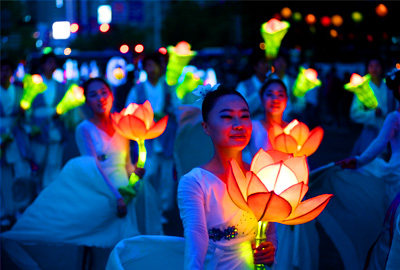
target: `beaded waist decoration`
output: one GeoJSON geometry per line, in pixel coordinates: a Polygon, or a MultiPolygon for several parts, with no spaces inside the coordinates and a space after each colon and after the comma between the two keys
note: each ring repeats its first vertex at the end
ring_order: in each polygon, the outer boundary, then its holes
{"type": "Polygon", "coordinates": [[[232,239],[236,237],[238,233],[238,230],[234,227],[236,226],[230,226],[228,227],[222,231],[221,229],[217,228],[213,228],[208,230],[209,235],[209,239],[213,240],[214,242],[219,241],[223,238],[227,240],[228,240],[232,239]]]}

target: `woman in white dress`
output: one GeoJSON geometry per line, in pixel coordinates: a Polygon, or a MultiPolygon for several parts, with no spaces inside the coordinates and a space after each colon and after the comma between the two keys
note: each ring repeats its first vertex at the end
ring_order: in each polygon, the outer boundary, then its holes
{"type": "MultiPolygon", "coordinates": [[[[400,195],[398,195],[400,191],[400,104],[397,109],[387,115],[382,128],[378,135],[361,155],[350,158],[337,162],[342,168],[351,169],[358,171],[363,174],[373,177],[385,185],[385,189],[383,201],[385,210],[388,209],[381,232],[377,241],[373,247],[366,263],[369,269],[384,269],[391,244],[393,231],[399,230],[396,228],[396,217],[400,212],[398,206],[400,202],[400,195]],[[389,142],[390,144],[392,153],[389,162],[386,162],[379,156],[385,149],[389,142]]],[[[390,90],[392,90],[394,98],[400,101],[400,71],[398,70],[387,76],[386,82],[390,90]]]]}
{"type": "MultiPolygon", "coordinates": [[[[150,208],[153,202],[139,202],[145,199],[154,200],[148,192],[154,191],[144,183],[139,184],[137,197],[126,205],[117,188],[128,184],[128,175],[133,172],[143,176],[144,171],[135,167],[130,161],[129,150],[129,141],[117,133],[113,128],[110,116],[113,100],[111,89],[103,79],[95,78],[87,81],[84,86],[85,92],[86,104],[94,114],[91,118],[80,123],[76,129],[76,136],[77,144],[82,156],[70,160],[64,167],[56,179],[44,190],[18,220],[11,230],[1,235],[4,243],[8,244],[3,247],[14,261],[25,268],[34,269],[41,265],[32,258],[19,245],[31,244],[36,245],[72,245],[112,249],[120,240],[141,234],[162,234],[162,228],[160,220],[160,213],[155,212],[149,217],[137,215],[136,203],[150,208]],[[143,223],[149,222],[146,218],[153,222],[151,227],[141,231],[137,221],[141,218],[143,223]]],[[[142,208],[142,214],[147,210],[142,208]]]]}
{"type": "Polygon", "coordinates": [[[238,92],[220,87],[214,91],[210,89],[206,93],[202,106],[203,126],[205,133],[211,138],[214,148],[214,154],[211,160],[203,165],[195,168],[181,178],[178,187],[178,204],[184,228],[185,246],[185,269],[254,269],[254,264],[272,265],[274,261],[275,250],[277,246],[277,242],[274,223],[270,223],[267,233],[267,241],[262,243],[253,254],[252,244],[255,240],[258,222],[253,214],[240,209],[232,202],[227,191],[226,184],[229,167],[229,160],[233,158],[237,161],[243,171],[248,171],[251,167],[242,160],[242,151],[248,143],[251,135],[252,127],[248,106],[244,98],[238,92]]]}

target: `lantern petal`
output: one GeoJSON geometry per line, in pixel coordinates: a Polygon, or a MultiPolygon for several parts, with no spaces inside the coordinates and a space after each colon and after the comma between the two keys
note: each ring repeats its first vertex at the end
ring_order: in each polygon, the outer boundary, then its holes
{"type": "Polygon", "coordinates": [[[283,133],[283,131],[282,127],[275,122],[271,122],[268,131],[268,137],[270,142],[274,149],[275,149],[275,139],[278,135],[283,133]]]}
{"type": "Polygon", "coordinates": [[[304,182],[299,182],[299,183],[290,187],[279,194],[279,196],[283,198],[291,204],[292,209],[296,209],[301,202],[305,195],[308,190],[308,186],[303,183],[304,182]]]}
{"type": "Polygon", "coordinates": [[[275,140],[275,146],[276,146],[275,150],[281,151],[289,154],[293,154],[296,155],[297,151],[298,144],[294,138],[289,135],[283,133],[279,135],[278,135],[275,140]]]}
{"type": "Polygon", "coordinates": [[[289,168],[281,161],[275,164],[264,167],[259,173],[257,173],[258,178],[262,181],[269,191],[273,190],[276,194],[280,194],[281,192],[285,190],[289,187],[298,183],[296,176],[290,168],[289,168]]]}
{"type": "Polygon", "coordinates": [[[161,135],[165,130],[167,125],[168,119],[168,115],[167,115],[162,118],[156,123],[152,126],[150,130],[148,130],[146,135],[146,139],[152,139],[157,137],[161,135]]]}
{"type": "Polygon", "coordinates": [[[246,175],[246,179],[249,179],[248,183],[247,192],[247,196],[248,196],[252,194],[262,192],[262,193],[266,192],[265,193],[269,192],[269,191],[265,185],[263,183],[257,176],[257,175],[251,172],[247,172],[246,175]]]}
{"type": "Polygon", "coordinates": [[[297,178],[298,182],[304,182],[307,186],[309,179],[309,170],[306,157],[304,156],[300,156],[302,157],[294,157],[290,159],[283,161],[283,163],[293,171],[297,178]]]}
{"type": "Polygon", "coordinates": [[[241,192],[240,185],[246,185],[245,181],[246,181],[243,174],[239,168],[240,172],[233,172],[238,168],[234,169],[233,170],[233,166],[237,166],[231,164],[231,168],[228,173],[228,176],[226,186],[227,184],[227,190],[230,197],[236,206],[246,211],[251,211],[247,204],[245,194],[241,192]]]}
{"type": "Polygon", "coordinates": [[[265,152],[261,147],[260,149],[255,155],[251,163],[250,171],[251,171],[257,174],[261,169],[271,164],[275,163],[272,157],[269,153],[271,151],[265,152]]]}
{"type": "Polygon", "coordinates": [[[144,113],[144,120],[147,129],[150,129],[154,122],[153,123],[154,113],[152,107],[149,101],[147,100],[143,103],[144,113]]]}
{"type": "Polygon", "coordinates": [[[287,219],[280,223],[288,225],[292,225],[301,224],[308,222],[316,218],[322,211],[326,206],[330,199],[334,195],[330,194],[324,194],[307,200],[299,204],[299,206],[292,213],[287,219]]]}
{"type": "Polygon", "coordinates": [[[126,116],[121,118],[119,122],[119,126],[121,130],[123,130],[125,136],[129,138],[135,137],[141,139],[143,139],[146,134],[146,128],[143,122],[138,118],[133,115],[128,115],[126,116]]]}
{"type": "Polygon", "coordinates": [[[284,220],[291,214],[292,209],[289,203],[283,198],[277,195],[273,192],[266,193],[257,193],[253,194],[248,197],[248,204],[259,221],[270,221],[275,222],[279,221],[284,220]]]}
{"type": "Polygon", "coordinates": [[[309,136],[307,140],[302,147],[299,152],[296,153],[296,156],[302,156],[304,155],[309,156],[313,154],[316,151],[320,144],[322,140],[324,134],[324,130],[320,127],[316,127],[311,131],[309,136]]]}
{"type": "Polygon", "coordinates": [[[307,125],[301,122],[297,122],[299,123],[293,127],[290,132],[290,135],[296,140],[298,145],[303,145],[308,138],[310,133],[309,129],[307,125]]]}
{"type": "Polygon", "coordinates": [[[112,117],[113,125],[114,129],[120,134],[125,137],[131,140],[133,140],[137,141],[139,138],[134,135],[130,132],[123,129],[121,129],[121,128],[117,122],[112,117]]]}
{"type": "Polygon", "coordinates": [[[270,150],[266,152],[272,157],[273,161],[273,163],[276,163],[281,161],[285,161],[290,159],[294,156],[291,154],[290,154],[280,151],[274,150],[270,150]]]}

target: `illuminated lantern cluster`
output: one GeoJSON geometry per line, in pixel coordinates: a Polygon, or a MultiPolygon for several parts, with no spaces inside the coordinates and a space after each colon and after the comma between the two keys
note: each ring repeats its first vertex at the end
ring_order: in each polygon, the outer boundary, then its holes
{"type": "Polygon", "coordinates": [[[166,78],[167,84],[171,86],[176,85],[181,74],[184,68],[197,53],[196,51],[191,51],[191,45],[185,41],[180,41],[175,47],[171,46],[168,46],[167,49],[169,56],[168,63],[166,69],[166,78]]]}
{"type": "Polygon", "coordinates": [[[318,148],[322,140],[324,133],[323,129],[320,127],[316,127],[310,131],[307,125],[295,119],[291,122],[284,128],[277,124],[273,122],[268,131],[268,136],[273,149],[289,154],[293,154],[295,156],[309,156],[313,154],[318,148]]]}
{"type": "Polygon", "coordinates": [[[318,74],[316,70],[310,68],[306,69],[302,67],[300,67],[298,76],[297,77],[294,84],[293,89],[293,94],[298,97],[302,97],[310,90],[322,84],[320,80],[317,78],[318,74]]]}
{"type": "MultiPolygon", "coordinates": [[[[139,104],[131,103],[119,113],[117,112],[111,114],[113,125],[116,131],[127,139],[137,141],[139,148],[137,167],[143,168],[145,164],[147,152],[145,146],[145,139],[153,139],[161,135],[165,130],[167,125],[168,119],[167,115],[161,118],[156,124],[154,120],[154,113],[150,103],[147,99],[143,104],[139,104]]],[[[133,187],[139,178],[134,172],[130,177],[128,187],[119,187],[119,191],[126,201],[127,202],[133,198],[137,194],[133,188],[133,187]]]]}
{"type": "Polygon", "coordinates": [[[203,82],[199,77],[195,75],[191,72],[187,72],[185,75],[183,82],[176,88],[176,92],[177,96],[179,99],[183,99],[186,95],[187,94],[191,92],[200,85],[204,84],[203,83],[203,82]]]}
{"type": "Polygon", "coordinates": [[[31,106],[34,99],[37,95],[43,92],[47,89],[47,87],[44,83],[42,78],[41,75],[37,74],[31,75],[26,73],[22,81],[23,85],[23,94],[20,103],[21,108],[25,110],[28,110],[31,106]]]}
{"type": "Polygon", "coordinates": [[[72,109],[82,105],[85,103],[85,99],[84,92],[83,88],[75,84],[72,84],[67,91],[61,101],[57,104],[56,109],[57,114],[59,115],[63,114],[72,109]]]}
{"type": "Polygon", "coordinates": [[[353,73],[350,79],[350,82],[344,85],[344,88],[349,91],[355,93],[360,102],[362,102],[365,106],[369,108],[374,109],[378,106],[378,102],[376,97],[370,85],[369,86],[369,82],[371,79],[370,73],[362,77],[359,74],[353,73]]]}
{"type": "Polygon", "coordinates": [[[261,29],[261,34],[263,38],[266,45],[265,49],[265,53],[268,59],[274,59],[276,58],[280,48],[282,40],[286,34],[290,26],[289,22],[284,21],[280,21],[272,17],[268,22],[262,24],[261,29]]]}

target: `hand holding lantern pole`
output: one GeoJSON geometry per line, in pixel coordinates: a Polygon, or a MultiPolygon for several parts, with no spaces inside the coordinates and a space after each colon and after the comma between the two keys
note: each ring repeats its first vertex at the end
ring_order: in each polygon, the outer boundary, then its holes
{"type": "MultiPolygon", "coordinates": [[[[150,103],[147,99],[143,104],[139,105],[140,104],[131,103],[119,113],[115,112],[111,116],[115,130],[126,138],[137,142],[139,147],[139,153],[137,167],[144,168],[147,154],[145,146],[145,139],[153,139],[161,135],[165,130],[167,125],[168,115],[161,118],[158,122],[154,122],[154,113],[150,103]]],[[[120,187],[119,191],[127,203],[134,197],[136,196],[136,192],[133,186],[139,181],[140,177],[133,172],[130,177],[128,186],[120,187]]]]}

